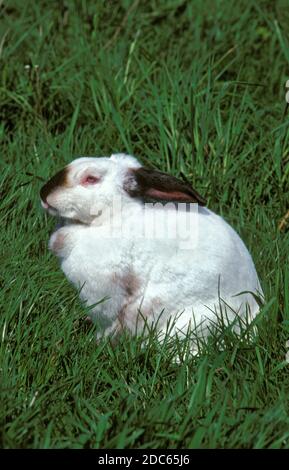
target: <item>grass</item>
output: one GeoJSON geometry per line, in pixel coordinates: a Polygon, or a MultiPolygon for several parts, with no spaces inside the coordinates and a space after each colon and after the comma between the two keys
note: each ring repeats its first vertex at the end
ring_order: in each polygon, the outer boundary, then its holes
{"type": "Polygon", "coordinates": [[[62,2],[9,1],[1,2],[0,43],[0,118],[1,168],[0,191],[1,245],[0,298],[1,446],[7,448],[136,448],[232,448],[289,448],[289,366],[285,360],[286,342],[289,338],[289,239],[288,224],[278,231],[278,224],[289,208],[289,122],[285,99],[285,87],[289,66],[289,10],[286,1],[241,1],[210,0],[109,1],[90,2],[83,0],[62,2]],[[122,151],[135,154],[145,163],[178,176],[182,173],[208,200],[209,207],[224,216],[243,237],[254,258],[266,297],[266,304],[256,322],[258,336],[252,344],[226,330],[219,332],[227,346],[222,350],[218,345],[218,338],[213,336],[198,357],[177,364],[171,359],[177,344],[160,346],[152,335],[146,348],[142,347],[140,338],[123,338],[114,348],[105,340],[97,346],[94,339],[95,331],[84,324],[85,308],[59,269],[57,261],[47,249],[47,241],[55,222],[41,212],[38,193],[42,182],[77,155],[103,155],[122,151]]]}

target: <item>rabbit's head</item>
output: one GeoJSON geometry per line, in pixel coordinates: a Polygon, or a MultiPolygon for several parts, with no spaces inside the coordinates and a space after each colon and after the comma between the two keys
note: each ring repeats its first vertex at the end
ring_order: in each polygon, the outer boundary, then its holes
{"type": "Polygon", "coordinates": [[[158,171],[144,168],[133,156],[122,154],[116,154],[109,157],[83,157],[75,160],[51,178],[42,188],[40,192],[42,206],[51,214],[89,224],[106,208],[110,206],[116,198],[121,198],[125,202],[133,202],[138,203],[142,200],[150,199],[170,201],[195,202],[205,205],[204,199],[186,183],[174,177],[158,171]]]}

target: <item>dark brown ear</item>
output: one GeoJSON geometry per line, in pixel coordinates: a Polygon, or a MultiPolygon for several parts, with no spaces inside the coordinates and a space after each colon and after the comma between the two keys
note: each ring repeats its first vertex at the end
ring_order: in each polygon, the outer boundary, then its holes
{"type": "Polygon", "coordinates": [[[129,193],[131,197],[140,197],[144,199],[153,199],[167,201],[171,201],[193,203],[197,203],[203,206],[206,205],[206,200],[187,183],[175,177],[162,172],[141,167],[141,168],[130,170],[130,174],[125,186],[125,190],[129,193]]]}

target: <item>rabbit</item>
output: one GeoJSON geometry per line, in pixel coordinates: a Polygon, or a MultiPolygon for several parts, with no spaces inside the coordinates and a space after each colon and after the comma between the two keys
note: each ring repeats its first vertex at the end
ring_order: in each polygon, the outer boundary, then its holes
{"type": "Polygon", "coordinates": [[[49,214],[61,218],[62,223],[49,238],[49,249],[60,259],[61,267],[68,280],[80,290],[80,297],[90,308],[90,318],[100,326],[98,337],[109,336],[116,338],[124,330],[136,335],[147,325],[155,325],[159,333],[184,337],[192,327],[206,336],[210,325],[225,308],[228,320],[247,317],[251,322],[258,312],[263,294],[253,261],[241,238],[225,220],[207,208],[205,199],[186,182],[154,169],[146,169],[134,156],[123,154],[114,154],[109,157],[81,157],[76,159],[50,179],[40,190],[41,205],[49,214]]]}

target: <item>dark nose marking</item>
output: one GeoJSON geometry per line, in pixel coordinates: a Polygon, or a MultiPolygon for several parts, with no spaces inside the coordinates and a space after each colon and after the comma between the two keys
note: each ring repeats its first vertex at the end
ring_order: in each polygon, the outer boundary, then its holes
{"type": "Polygon", "coordinates": [[[67,168],[64,168],[53,176],[41,189],[40,191],[40,195],[41,199],[45,202],[48,196],[51,192],[59,187],[68,185],[67,184],[67,168]]]}

